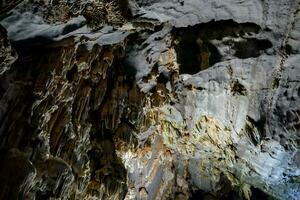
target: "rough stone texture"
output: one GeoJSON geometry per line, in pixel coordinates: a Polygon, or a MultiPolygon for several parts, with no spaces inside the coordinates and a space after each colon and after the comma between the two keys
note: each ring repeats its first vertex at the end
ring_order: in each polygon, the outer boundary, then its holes
{"type": "Polygon", "coordinates": [[[125,1],[105,0],[76,1],[65,0],[28,0],[24,1],[1,2],[0,59],[0,199],[203,199],[300,199],[300,194],[300,2],[296,0],[132,0],[125,1]]]}
{"type": "Polygon", "coordinates": [[[0,70],[0,75],[4,74],[5,71],[9,70],[11,64],[16,61],[17,57],[16,53],[14,51],[11,47],[9,40],[7,38],[7,33],[5,29],[0,25],[0,63],[1,63],[0,70]]]}

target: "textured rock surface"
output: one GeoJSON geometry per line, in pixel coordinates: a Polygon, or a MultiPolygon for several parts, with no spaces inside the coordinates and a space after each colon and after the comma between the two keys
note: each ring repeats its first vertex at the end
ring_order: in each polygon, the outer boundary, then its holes
{"type": "Polygon", "coordinates": [[[1,2],[0,57],[0,199],[192,199],[300,199],[300,2],[296,0],[138,0],[119,1],[111,0],[84,1],[56,0],[28,0],[24,1],[1,2]]]}

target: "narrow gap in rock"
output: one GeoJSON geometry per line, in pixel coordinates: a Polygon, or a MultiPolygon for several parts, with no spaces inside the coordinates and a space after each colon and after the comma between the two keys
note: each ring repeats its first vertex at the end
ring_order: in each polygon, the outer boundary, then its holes
{"type": "Polygon", "coordinates": [[[71,82],[74,81],[75,76],[78,70],[78,69],[77,65],[75,65],[68,71],[67,72],[66,76],[67,80],[71,82]]]}
{"type": "Polygon", "coordinates": [[[287,55],[293,54],[292,53],[293,49],[292,49],[291,45],[287,44],[285,47],[285,51],[287,55]]]}
{"type": "Polygon", "coordinates": [[[1,86],[3,85],[0,85],[0,96],[3,97],[3,95],[4,95],[6,90],[1,86]]]}

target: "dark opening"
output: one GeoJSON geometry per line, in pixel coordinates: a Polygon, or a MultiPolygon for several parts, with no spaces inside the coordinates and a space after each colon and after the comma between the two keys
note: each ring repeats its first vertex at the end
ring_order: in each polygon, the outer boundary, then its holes
{"type": "Polygon", "coordinates": [[[176,49],[177,51],[177,60],[180,66],[180,74],[186,73],[190,74],[194,74],[201,70],[198,68],[200,67],[200,63],[201,61],[199,55],[200,55],[200,51],[199,47],[196,42],[196,38],[194,37],[190,37],[188,33],[186,35],[182,37],[176,49]]]}
{"type": "Polygon", "coordinates": [[[132,16],[132,15],[131,11],[129,7],[129,3],[128,0],[118,0],[117,3],[118,1],[118,5],[121,11],[123,17],[126,18],[131,18],[132,16]]]}
{"type": "MultiPolygon", "coordinates": [[[[222,190],[216,193],[218,194],[213,194],[202,190],[198,190],[192,191],[189,200],[221,200],[219,199],[226,200],[243,200],[245,199],[237,189],[230,189],[232,190],[222,191],[222,190]]],[[[259,189],[252,187],[251,186],[251,191],[252,195],[250,199],[253,200],[274,200],[274,198],[273,198],[259,189]]]]}
{"type": "Polygon", "coordinates": [[[259,189],[252,187],[251,188],[251,194],[252,192],[251,200],[272,200],[275,198],[273,198],[259,189]]]}
{"type": "Polygon", "coordinates": [[[290,53],[291,55],[293,50],[291,45],[287,44],[285,47],[285,50],[286,54],[290,55],[290,53]]]}
{"type": "Polygon", "coordinates": [[[165,72],[161,72],[159,75],[158,79],[157,80],[158,83],[167,84],[165,83],[169,82],[170,78],[169,75],[170,77],[169,73],[165,72]]]}
{"type": "Polygon", "coordinates": [[[221,61],[235,57],[243,59],[253,57],[258,57],[267,49],[272,48],[272,43],[266,39],[261,39],[249,38],[249,36],[253,36],[257,34],[261,31],[261,27],[259,25],[252,23],[238,23],[232,20],[223,20],[219,21],[214,21],[185,28],[174,29],[174,44],[180,69],[179,68],[180,73],[194,74],[211,66],[221,61]],[[234,50],[232,54],[222,56],[218,49],[218,44],[225,46],[234,50]],[[220,42],[212,44],[211,40],[217,40],[220,42]],[[223,41],[223,37],[228,37],[229,40],[223,41]],[[239,37],[242,41],[234,40],[239,37]]]}
{"type": "Polygon", "coordinates": [[[180,66],[179,70],[181,74],[195,74],[202,70],[204,70],[213,65],[221,60],[221,56],[217,48],[212,44],[208,41],[200,39],[197,31],[189,30],[191,31],[182,32],[178,38],[178,43],[175,47],[177,54],[177,60],[180,66]]]}
{"type": "Polygon", "coordinates": [[[0,88],[0,97],[3,97],[6,91],[4,88],[4,86],[3,88],[1,83],[0,88]]]}
{"type": "Polygon", "coordinates": [[[234,44],[234,47],[236,51],[235,54],[236,57],[244,59],[247,58],[253,57],[257,57],[261,55],[261,51],[268,49],[272,47],[272,43],[268,40],[249,39],[245,40],[247,41],[238,42],[234,44]]]}
{"type": "Polygon", "coordinates": [[[78,69],[77,65],[74,65],[68,72],[67,70],[66,76],[67,80],[71,82],[74,81],[77,71],[78,73],[78,69]]]}
{"type": "Polygon", "coordinates": [[[221,61],[222,57],[217,48],[217,47],[210,43],[207,43],[208,49],[210,53],[209,62],[210,66],[212,66],[217,63],[221,61]]]}
{"type": "Polygon", "coordinates": [[[232,190],[228,191],[225,193],[223,193],[217,192],[217,194],[213,194],[208,192],[206,192],[202,190],[197,190],[192,192],[190,197],[189,200],[221,200],[219,199],[226,200],[243,200],[243,198],[241,198],[238,192],[239,191],[232,190]]]}
{"type": "Polygon", "coordinates": [[[213,21],[195,26],[199,31],[200,29],[200,36],[204,38],[221,40],[226,36],[230,36],[235,37],[240,36],[244,36],[246,33],[250,35],[256,34],[261,30],[260,26],[253,23],[238,23],[232,20],[226,20],[214,21],[213,19],[213,21]]]}
{"type": "Polygon", "coordinates": [[[202,190],[195,190],[194,192],[193,190],[189,199],[190,200],[202,200],[206,198],[204,197],[211,197],[211,199],[216,199],[214,196],[202,190]]]}

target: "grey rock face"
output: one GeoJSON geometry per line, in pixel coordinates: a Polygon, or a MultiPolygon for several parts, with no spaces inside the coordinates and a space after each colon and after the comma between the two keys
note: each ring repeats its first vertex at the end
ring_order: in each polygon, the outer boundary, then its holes
{"type": "Polygon", "coordinates": [[[17,56],[13,49],[12,49],[10,44],[8,40],[7,39],[7,33],[5,29],[1,26],[0,27],[1,28],[0,31],[1,36],[0,43],[0,54],[1,52],[0,61],[1,62],[0,69],[0,75],[5,74],[3,73],[9,69],[11,64],[17,59],[17,56]]]}
{"type": "Polygon", "coordinates": [[[17,2],[10,7],[6,6],[3,14],[0,44],[0,148],[2,157],[0,171],[0,197],[4,199],[165,199],[300,199],[300,193],[300,63],[300,2],[296,0],[209,0],[175,0],[81,1],[44,1],[25,1],[15,8],[17,2]],[[14,178],[9,178],[14,171],[18,172],[14,178]]]}

